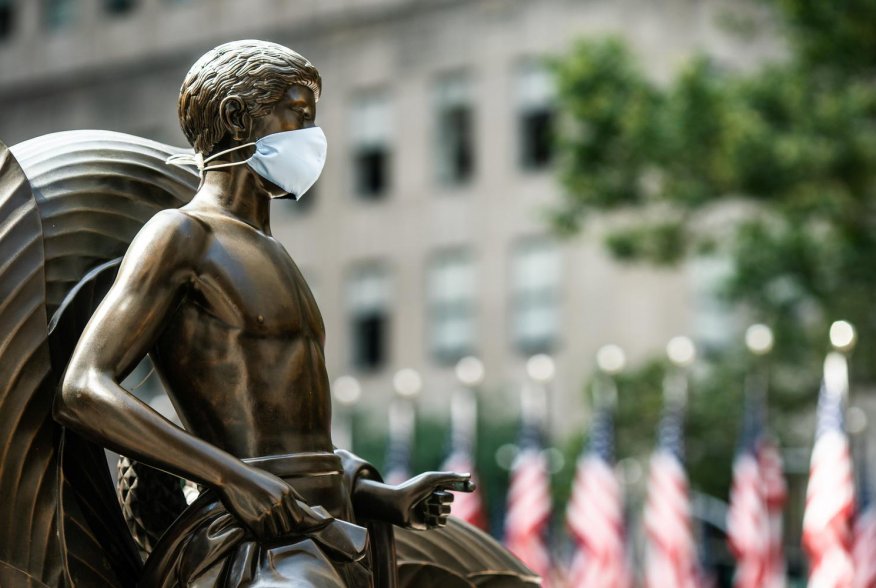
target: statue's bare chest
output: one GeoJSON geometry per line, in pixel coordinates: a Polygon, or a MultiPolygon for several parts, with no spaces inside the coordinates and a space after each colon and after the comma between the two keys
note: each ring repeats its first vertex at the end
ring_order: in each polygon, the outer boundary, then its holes
{"type": "Polygon", "coordinates": [[[311,293],[301,273],[287,252],[276,240],[238,222],[229,222],[213,228],[213,236],[191,286],[190,302],[202,306],[205,311],[232,327],[237,327],[251,333],[272,336],[296,336],[304,332],[321,340],[324,336],[321,316],[311,293]]]}

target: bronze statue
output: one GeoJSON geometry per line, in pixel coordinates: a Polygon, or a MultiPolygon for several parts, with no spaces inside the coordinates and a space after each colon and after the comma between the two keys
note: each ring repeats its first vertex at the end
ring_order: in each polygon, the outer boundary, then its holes
{"type": "Polygon", "coordinates": [[[0,426],[10,424],[7,454],[23,455],[18,461],[0,458],[0,488],[34,486],[30,515],[44,519],[28,525],[27,554],[16,548],[15,511],[0,505],[0,528],[8,529],[0,547],[0,585],[266,586],[532,585],[532,575],[487,537],[455,520],[447,526],[453,491],[471,490],[468,474],[430,472],[396,486],[383,484],[374,468],[332,445],[330,391],[324,360],[325,327],[313,296],[291,257],[271,235],[269,205],[271,198],[300,198],[318,176],[325,153],[325,140],[314,121],[322,82],[316,69],[296,52],[271,42],[241,41],[218,46],[195,63],[180,88],[179,121],[195,155],[130,136],[98,132],[62,133],[1,150],[7,165],[0,172],[0,218],[8,229],[0,236],[16,246],[3,275],[20,278],[17,289],[3,281],[0,305],[2,376],[8,376],[0,392],[0,426]],[[204,487],[206,491],[165,529],[158,529],[144,566],[115,506],[106,503],[106,472],[101,472],[99,445],[204,487]],[[169,422],[121,387],[121,381],[148,354],[160,375],[186,429],[169,422]],[[51,256],[52,212],[63,218],[61,236],[72,237],[73,250],[51,256]],[[61,380],[53,414],[64,430],[48,421],[49,392],[61,380]],[[166,158],[171,163],[195,165],[201,173],[160,164],[166,158]],[[23,287],[33,303],[22,311],[23,287]],[[34,335],[22,342],[25,323],[34,335]],[[438,530],[424,534],[392,529],[438,530]],[[72,533],[86,537],[75,545],[72,533]]]}

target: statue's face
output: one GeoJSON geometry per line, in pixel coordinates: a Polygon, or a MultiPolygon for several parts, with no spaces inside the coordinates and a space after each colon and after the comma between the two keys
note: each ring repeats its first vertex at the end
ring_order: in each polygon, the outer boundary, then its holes
{"type": "MultiPolygon", "coordinates": [[[[274,133],[310,128],[315,126],[316,104],[313,92],[307,87],[300,85],[293,85],[288,89],[280,100],[274,104],[269,114],[259,117],[253,121],[253,128],[250,140],[254,141],[274,133]]],[[[291,196],[281,188],[263,178],[257,179],[264,190],[273,198],[286,198],[291,196]]]]}
{"type": "Polygon", "coordinates": [[[313,93],[309,88],[301,85],[293,85],[288,89],[280,100],[274,104],[270,113],[254,120],[252,136],[252,140],[256,140],[267,135],[279,132],[309,128],[315,126],[316,110],[316,105],[313,93]]]}

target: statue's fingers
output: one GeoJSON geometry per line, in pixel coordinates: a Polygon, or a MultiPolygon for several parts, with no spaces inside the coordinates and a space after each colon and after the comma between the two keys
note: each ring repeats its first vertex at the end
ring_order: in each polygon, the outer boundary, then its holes
{"type": "Polygon", "coordinates": [[[283,498],[282,503],[275,508],[271,517],[275,524],[279,536],[284,536],[290,534],[304,524],[301,516],[301,512],[294,503],[294,499],[290,494],[283,498]]]}
{"type": "Polygon", "coordinates": [[[263,538],[272,538],[280,535],[280,529],[277,522],[274,518],[273,513],[268,513],[260,519],[260,528],[256,534],[263,538]]]}
{"type": "Polygon", "coordinates": [[[451,505],[447,504],[436,504],[430,506],[427,512],[428,516],[434,517],[438,517],[448,515],[451,513],[451,505]]]}
{"type": "Polygon", "coordinates": [[[427,495],[421,502],[424,508],[428,509],[430,507],[435,505],[440,504],[440,500],[432,494],[427,495]]]}
{"type": "Polygon", "coordinates": [[[459,492],[473,492],[476,488],[476,484],[469,479],[464,480],[459,480],[449,483],[445,484],[441,484],[439,487],[443,489],[459,492]]]}
{"type": "Polygon", "coordinates": [[[449,491],[437,490],[432,495],[437,501],[443,504],[447,504],[451,503],[455,500],[455,496],[449,491]]]}
{"type": "Polygon", "coordinates": [[[436,517],[449,514],[452,508],[452,504],[440,502],[438,503],[433,503],[428,505],[426,512],[428,515],[436,517]]]}
{"type": "Polygon", "coordinates": [[[474,486],[471,481],[471,473],[445,472],[430,472],[427,476],[429,483],[435,488],[467,492],[474,490],[474,486]]]}
{"type": "Polygon", "coordinates": [[[291,514],[284,510],[278,510],[273,513],[271,519],[274,523],[276,530],[275,537],[281,537],[290,535],[297,526],[292,519],[291,514]]]}
{"type": "Polygon", "coordinates": [[[451,512],[451,504],[453,501],[453,495],[448,492],[435,492],[426,503],[429,513],[435,515],[445,514],[451,512]]]}
{"type": "Polygon", "coordinates": [[[438,518],[437,526],[439,527],[445,527],[448,521],[448,515],[443,515],[439,517],[438,518]]]}

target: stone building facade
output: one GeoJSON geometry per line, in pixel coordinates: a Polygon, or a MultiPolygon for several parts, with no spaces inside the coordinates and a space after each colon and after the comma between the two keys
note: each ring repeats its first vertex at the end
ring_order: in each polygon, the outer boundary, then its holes
{"type": "Polygon", "coordinates": [[[609,342],[623,346],[632,363],[660,350],[672,335],[695,332],[704,322],[695,273],[618,266],[600,249],[598,221],[577,239],[560,243],[551,236],[543,214],[560,197],[545,129],[557,122],[543,57],[563,53],[581,35],[619,34],[627,38],[655,79],[666,80],[694,50],[704,49],[733,65],[752,63],[777,50],[770,38],[741,40],[720,26],[725,10],[740,10],[734,3],[703,0],[177,0],[0,0],[0,140],[11,144],[42,133],[77,128],[104,128],[184,145],[176,118],[177,91],[188,66],[207,49],[227,40],[251,37],[275,41],[297,49],[320,69],[325,84],[317,118],[329,140],[329,159],[317,188],[300,203],[276,202],[273,229],[311,282],[327,323],[329,375],[353,374],[363,383],[365,409],[381,414],[396,369],[412,366],[423,374],[422,406],[443,413],[454,385],[453,361],[464,354],[477,354],[485,364],[484,398],[486,409],[513,417],[527,356],[541,350],[554,355],[557,368],[551,404],[555,435],[562,436],[585,420],[587,403],[581,388],[592,368],[595,350],[609,342]]]}

